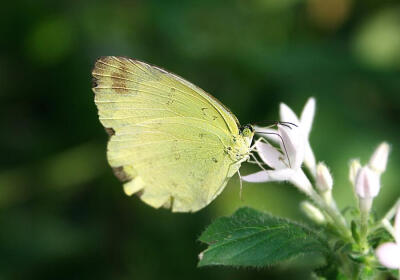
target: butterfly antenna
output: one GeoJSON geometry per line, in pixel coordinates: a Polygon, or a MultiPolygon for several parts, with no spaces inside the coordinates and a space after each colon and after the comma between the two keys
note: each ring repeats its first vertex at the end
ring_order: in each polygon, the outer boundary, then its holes
{"type": "Polygon", "coordinates": [[[265,121],[265,120],[263,121],[255,122],[255,125],[262,126],[267,127],[265,128],[270,128],[275,127],[282,122],[274,120],[273,121],[269,120],[265,121]]]}
{"type": "Polygon", "coordinates": [[[299,126],[291,122],[284,122],[280,121],[275,125],[282,125],[291,129],[293,128],[291,126],[297,127],[299,126]]]}
{"type": "Polygon", "coordinates": [[[284,151],[286,156],[288,160],[289,168],[291,168],[290,158],[289,158],[286,147],[285,143],[282,137],[279,133],[269,132],[257,132],[255,133],[264,134],[271,135],[275,135],[279,137],[283,145],[284,151]]]}
{"type": "Polygon", "coordinates": [[[285,121],[264,121],[260,122],[256,122],[255,125],[266,126],[268,128],[275,127],[279,125],[282,125],[287,127],[291,129],[292,128],[291,126],[297,127],[299,126],[294,123],[285,121]]]}

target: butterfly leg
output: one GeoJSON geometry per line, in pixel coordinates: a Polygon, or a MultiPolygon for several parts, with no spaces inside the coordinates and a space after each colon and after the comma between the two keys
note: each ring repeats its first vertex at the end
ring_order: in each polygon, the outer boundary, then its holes
{"type": "Polygon", "coordinates": [[[258,138],[255,142],[250,148],[250,152],[256,149],[257,142],[258,144],[260,142],[264,139],[266,141],[264,138],[260,137],[261,138],[258,138]]]}
{"type": "Polygon", "coordinates": [[[238,173],[240,185],[240,189],[239,196],[241,201],[243,201],[242,195],[243,185],[242,177],[239,170],[238,169],[238,173]]]}

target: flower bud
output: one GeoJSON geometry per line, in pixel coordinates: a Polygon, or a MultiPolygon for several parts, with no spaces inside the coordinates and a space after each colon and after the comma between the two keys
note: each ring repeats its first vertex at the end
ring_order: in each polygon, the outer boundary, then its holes
{"type": "Polygon", "coordinates": [[[380,178],[379,174],[378,174],[372,170],[367,166],[366,167],[362,167],[359,171],[356,177],[355,185],[355,189],[356,193],[359,198],[368,199],[373,198],[377,196],[380,190],[380,178]]]}
{"type": "Polygon", "coordinates": [[[356,159],[354,159],[350,162],[350,166],[349,179],[352,184],[355,185],[355,181],[359,170],[361,167],[360,161],[356,159]]]}
{"type": "Polygon", "coordinates": [[[327,167],[324,163],[318,163],[316,171],[316,185],[317,189],[321,192],[326,192],[331,190],[333,185],[333,179],[327,167]]]}
{"type": "Polygon", "coordinates": [[[384,172],[386,168],[387,163],[390,150],[390,147],[388,143],[384,142],[382,142],[374,152],[370,159],[369,163],[369,167],[376,172],[380,174],[384,172]]]}
{"type": "Polygon", "coordinates": [[[313,221],[318,224],[324,224],[326,221],[325,217],[319,209],[309,202],[307,201],[303,201],[300,206],[301,206],[302,211],[307,215],[307,217],[313,221]]]}

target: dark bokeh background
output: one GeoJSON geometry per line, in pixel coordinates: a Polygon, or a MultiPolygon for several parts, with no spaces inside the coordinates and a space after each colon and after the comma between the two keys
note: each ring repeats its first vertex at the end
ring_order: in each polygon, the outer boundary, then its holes
{"type": "MultiPolygon", "coordinates": [[[[197,256],[205,247],[196,240],[201,232],[214,218],[231,213],[241,205],[248,205],[290,218],[303,219],[297,204],[304,198],[293,187],[282,184],[245,184],[242,202],[239,197],[238,178],[233,178],[222,195],[207,208],[195,214],[172,214],[166,210],[154,210],[137,199],[125,196],[119,182],[114,177],[105,159],[106,135],[98,120],[90,85],[90,72],[96,57],[104,55],[122,55],[150,62],[183,76],[216,96],[234,112],[243,123],[278,119],[278,102],[285,102],[299,113],[309,95],[317,98],[317,112],[311,139],[317,158],[326,162],[331,168],[335,178],[335,195],[341,208],[353,202],[347,178],[349,158],[359,157],[364,163],[379,142],[386,139],[393,145],[388,169],[383,178],[383,189],[375,204],[378,215],[382,214],[400,194],[398,169],[400,165],[400,5],[398,1],[304,0],[160,1],[4,1],[0,10],[0,96],[1,100],[0,119],[0,279],[275,279],[304,278],[302,272],[290,270],[283,267],[256,270],[217,268],[196,268],[197,256]]],[[[249,173],[254,167],[244,166],[242,173],[249,173]]]]}

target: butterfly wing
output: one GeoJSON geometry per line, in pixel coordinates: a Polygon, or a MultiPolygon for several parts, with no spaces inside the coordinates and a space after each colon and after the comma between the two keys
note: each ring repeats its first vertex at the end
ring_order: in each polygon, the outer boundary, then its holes
{"type": "Polygon", "coordinates": [[[239,167],[228,154],[226,150],[232,140],[232,136],[239,133],[238,122],[234,115],[215,99],[199,88],[179,77],[157,67],[135,60],[118,57],[103,57],[97,60],[93,71],[95,100],[99,113],[99,119],[111,136],[108,145],[107,157],[117,176],[125,182],[124,187],[125,192],[130,195],[139,192],[143,201],[156,208],[163,206],[171,207],[173,211],[186,212],[199,210],[211,202],[222,190],[229,179],[239,167]]]}

